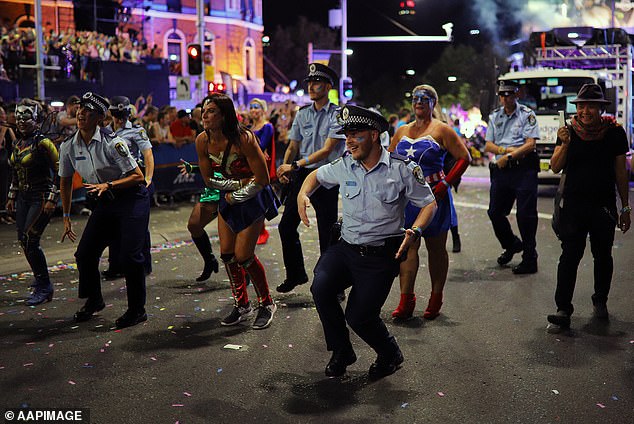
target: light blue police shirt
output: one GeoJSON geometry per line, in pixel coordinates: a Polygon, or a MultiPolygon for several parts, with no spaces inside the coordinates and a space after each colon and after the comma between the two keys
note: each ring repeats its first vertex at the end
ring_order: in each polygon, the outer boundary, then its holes
{"type": "MultiPolygon", "coordinates": [[[[335,134],[342,128],[337,119],[338,110],[338,106],[330,102],[318,111],[317,111],[313,103],[300,109],[297,113],[289,133],[289,140],[299,142],[299,148],[300,158],[304,158],[309,155],[321,149],[324,145],[327,138],[335,138],[344,141],[346,136],[342,134],[335,134]]],[[[325,160],[309,164],[304,168],[314,169],[326,164],[336,159],[342,155],[345,147],[345,143],[341,142],[336,147],[325,160]]]]}
{"type": "Polygon", "coordinates": [[[123,138],[115,136],[110,130],[98,127],[92,137],[89,145],[82,140],[79,131],[72,137],[63,142],[60,147],[59,172],[59,177],[72,177],[75,170],[79,173],[85,183],[94,184],[117,180],[137,167],[137,163],[131,155],[126,142],[123,138]]]}
{"type": "Polygon", "coordinates": [[[376,245],[387,237],[396,236],[403,233],[401,229],[404,224],[404,210],[408,201],[421,208],[433,202],[435,198],[427,182],[419,182],[405,161],[393,158],[387,150],[382,149],[381,158],[375,167],[366,171],[362,165],[347,154],[331,163],[319,168],[316,175],[319,183],[327,189],[339,184],[342,198],[343,214],[342,237],[347,243],[356,244],[376,245]]]}
{"type": "MultiPolygon", "coordinates": [[[[114,134],[126,140],[128,144],[128,147],[133,158],[138,162],[139,166],[144,166],[144,160],[143,153],[145,150],[152,149],[152,145],[144,128],[137,125],[133,125],[128,119],[123,128],[120,128],[114,132],[114,134]]],[[[106,126],[112,131],[112,125],[106,126]]]]}
{"type": "MultiPolygon", "coordinates": [[[[510,116],[505,113],[503,106],[495,110],[490,114],[485,140],[490,141],[501,147],[518,147],[524,144],[527,138],[539,139],[539,128],[535,114],[529,107],[518,103],[516,109],[510,116]]],[[[502,155],[495,155],[498,158],[502,155]]]]}

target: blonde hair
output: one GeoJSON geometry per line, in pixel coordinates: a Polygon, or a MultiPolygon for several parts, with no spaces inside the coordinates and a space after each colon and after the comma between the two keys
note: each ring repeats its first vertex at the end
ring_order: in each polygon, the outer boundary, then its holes
{"type": "Polygon", "coordinates": [[[433,95],[434,99],[435,106],[438,102],[438,96],[436,90],[430,85],[424,84],[423,84],[416,86],[412,91],[412,97],[416,91],[420,90],[424,90],[429,92],[433,95]]]}
{"type": "Polygon", "coordinates": [[[262,110],[266,112],[267,110],[267,103],[265,100],[258,98],[254,98],[248,103],[250,104],[255,103],[259,104],[262,108],[262,110]]]}

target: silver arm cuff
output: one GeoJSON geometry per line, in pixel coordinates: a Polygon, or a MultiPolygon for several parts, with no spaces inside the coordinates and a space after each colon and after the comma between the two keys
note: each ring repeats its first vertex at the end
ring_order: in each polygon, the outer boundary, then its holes
{"type": "Polygon", "coordinates": [[[230,204],[238,203],[242,203],[256,196],[264,187],[260,184],[254,181],[251,181],[246,185],[238,190],[231,192],[229,196],[231,200],[230,204]]]}
{"type": "Polygon", "coordinates": [[[241,184],[240,180],[227,179],[221,178],[210,177],[208,185],[212,188],[218,189],[224,191],[233,191],[237,190],[241,188],[241,184]]]}

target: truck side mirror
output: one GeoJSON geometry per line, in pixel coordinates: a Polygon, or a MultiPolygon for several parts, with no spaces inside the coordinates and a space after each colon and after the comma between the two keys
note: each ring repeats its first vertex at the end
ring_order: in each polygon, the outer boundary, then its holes
{"type": "Polygon", "coordinates": [[[605,93],[605,97],[607,101],[608,99],[611,103],[606,106],[606,112],[612,115],[616,116],[617,111],[618,101],[617,89],[616,87],[612,87],[610,88],[606,88],[605,93]]]}

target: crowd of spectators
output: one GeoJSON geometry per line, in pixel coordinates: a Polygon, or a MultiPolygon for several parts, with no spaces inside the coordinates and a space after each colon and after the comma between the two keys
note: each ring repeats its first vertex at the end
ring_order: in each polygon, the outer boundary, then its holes
{"type": "MultiPolygon", "coordinates": [[[[52,30],[44,33],[43,53],[45,66],[59,66],[59,70],[47,70],[46,75],[48,79],[71,78],[78,80],[97,80],[100,69],[100,62],[105,61],[113,61],[135,63],[140,63],[149,58],[160,59],[163,51],[156,45],[150,46],[140,35],[133,32],[110,36],[92,31],[76,31],[72,28],[58,33],[52,30]]],[[[20,64],[36,64],[36,34],[34,28],[22,27],[8,27],[3,24],[0,28],[0,79],[17,81],[20,75],[20,64]]]]}

